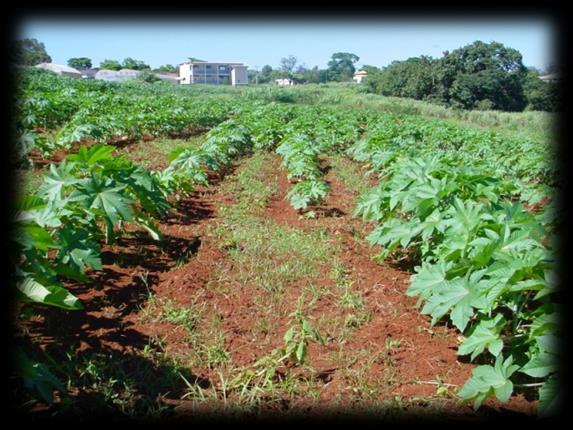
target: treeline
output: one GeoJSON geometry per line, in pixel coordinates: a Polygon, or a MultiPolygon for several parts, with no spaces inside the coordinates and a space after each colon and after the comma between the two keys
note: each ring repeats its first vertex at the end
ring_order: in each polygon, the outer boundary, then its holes
{"type": "MultiPolygon", "coordinates": [[[[52,59],[47,53],[45,45],[33,37],[12,42],[10,54],[10,60],[15,64],[33,66],[44,62],[51,63],[52,59]]],[[[156,72],[166,72],[177,73],[177,67],[170,64],[163,65],[155,69],[151,69],[151,67],[143,61],[128,57],[121,61],[110,59],[106,59],[99,63],[99,69],[113,70],[128,69],[141,71],[148,70],[156,72]]],[[[81,70],[91,69],[93,66],[92,60],[88,57],[72,57],[67,60],[68,66],[81,70]]]]}
{"type": "Polygon", "coordinates": [[[296,56],[291,55],[281,58],[278,68],[273,69],[271,65],[265,65],[260,71],[249,69],[249,82],[261,84],[268,83],[274,83],[275,79],[290,79],[296,84],[315,83],[338,82],[347,82],[351,81],[356,70],[354,64],[359,61],[359,57],[353,53],[343,52],[333,53],[325,69],[319,69],[317,65],[310,69],[303,64],[299,64],[296,56]]]}
{"type": "Polygon", "coordinates": [[[561,106],[557,84],[541,80],[539,71],[524,66],[521,53],[498,42],[486,43],[478,41],[450,52],[446,51],[443,57],[438,59],[427,56],[413,57],[403,61],[395,61],[383,69],[370,66],[363,67],[368,73],[365,83],[369,92],[389,96],[415,98],[456,108],[467,109],[518,111],[528,110],[559,111],[561,106]]]}
{"type": "MultiPolygon", "coordinates": [[[[412,98],[460,109],[497,110],[517,112],[528,110],[555,112],[563,109],[557,83],[541,80],[539,70],[524,66],[521,53],[498,42],[487,43],[476,41],[471,44],[450,52],[446,51],[441,59],[425,56],[413,57],[403,61],[395,61],[383,68],[366,65],[360,68],[368,73],[364,83],[368,92],[388,96],[412,98]]],[[[311,68],[299,63],[297,57],[291,55],[281,58],[278,68],[266,64],[260,71],[257,66],[248,69],[250,84],[275,83],[275,79],[288,78],[296,84],[338,82],[351,82],[356,71],[354,64],[359,61],[359,56],[348,52],[335,52],[324,70],[315,66],[311,68]]],[[[34,65],[43,62],[51,62],[51,57],[47,54],[44,44],[34,39],[23,39],[15,42],[12,52],[12,61],[17,64],[34,65]]],[[[106,59],[98,66],[103,69],[119,70],[123,68],[143,71],[145,80],[150,82],[155,79],[149,72],[166,72],[177,73],[177,67],[168,63],[153,70],[143,61],[128,57],[122,62],[106,59]]],[[[92,68],[91,59],[84,57],[68,59],[68,65],[80,69],[92,68]]],[[[190,56],[190,61],[203,61],[190,56]]]]}

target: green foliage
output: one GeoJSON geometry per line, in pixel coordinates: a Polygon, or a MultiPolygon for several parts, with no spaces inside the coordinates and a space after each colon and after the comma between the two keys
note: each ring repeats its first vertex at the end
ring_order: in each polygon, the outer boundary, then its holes
{"type": "Polygon", "coordinates": [[[474,399],[474,408],[478,409],[482,402],[489,396],[494,395],[503,402],[508,401],[513,389],[513,384],[510,379],[511,375],[520,367],[511,363],[513,362],[511,355],[504,361],[500,355],[496,360],[495,366],[479,366],[472,371],[472,376],[466,383],[458,393],[462,399],[474,399]]]}
{"type": "Polygon", "coordinates": [[[544,111],[554,112],[559,110],[559,94],[557,84],[548,82],[541,80],[537,72],[529,70],[525,78],[523,87],[525,97],[527,101],[527,110],[544,111]]]}
{"type": "Polygon", "coordinates": [[[297,308],[289,316],[292,322],[292,324],[283,336],[284,346],[273,350],[272,353],[260,359],[254,364],[258,371],[256,375],[263,378],[263,385],[269,385],[277,373],[278,367],[282,364],[293,366],[301,366],[305,365],[308,355],[308,346],[309,342],[316,342],[324,345],[325,341],[318,331],[313,327],[305,317],[302,311],[303,302],[301,297],[298,301],[297,308]]]}
{"type": "Polygon", "coordinates": [[[526,70],[522,62],[522,56],[517,50],[509,48],[498,42],[484,43],[479,40],[471,44],[445,54],[438,67],[439,85],[438,94],[444,98],[448,103],[470,109],[475,107],[478,101],[487,99],[492,102],[495,109],[511,111],[521,111],[525,106],[525,101],[523,96],[522,83],[525,76],[526,70]]]}
{"type": "Polygon", "coordinates": [[[126,69],[137,70],[141,70],[150,69],[150,67],[142,61],[140,60],[136,60],[130,57],[126,57],[121,64],[121,67],[126,69]]]}
{"type": "Polygon", "coordinates": [[[319,204],[325,198],[329,191],[329,187],[326,182],[319,180],[311,180],[313,179],[299,182],[288,192],[286,197],[289,199],[294,209],[305,209],[309,206],[319,204]]]}
{"type": "Polygon", "coordinates": [[[378,73],[373,74],[366,79],[366,84],[370,92],[397,97],[409,97],[421,100],[427,100],[458,108],[488,110],[521,111],[534,99],[537,107],[545,109],[549,105],[539,100],[544,98],[537,83],[529,80],[519,52],[498,42],[484,43],[480,41],[475,42],[450,52],[445,52],[443,58],[435,59],[424,56],[410,58],[404,61],[395,61],[378,73]]]}
{"type": "Polygon", "coordinates": [[[64,393],[66,390],[62,383],[52,374],[45,364],[34,361],[27,356],[19,347],[14,352],[15,367],[16,373],[23,381],[25,387],[38,394],[46,403],[53,404],[53,390],[57,389],[64,393]]]}
{"type": "Polygon", "coordinates": [[[430,57],[424,56],[410,58],[404,61],[395,61],[381,71],[370,71],[365,82],[371,91],[383,95],[421,99],[426,98],[435,91],[436,79],[435,75],[436,61],[430,57]]]}
{"type": "Polygon", "coordinates": [[[100,62],[100,69],[111,70],[119,70],[123,67],[122,66],[119,62],[119,61],[107,59],[103,60],[105,61],[100,62]]]}
{"type": "Polygon", "coordinates": [[[51,57],[47,54],[44,43],[40,42],[34,38],[27,38],[22,40],[17,40],[13,43],[11,55],[11,60],[16,64],[32,66],[42,63],[51,63],[52,61],[51,57]]]}
{"type": "MultiPolygon", "coordinates": [[[[156,240],[162,239],[154,220],[165,216],[170,206],[167,197],[192,191],[195,184],[206,184],[208,170],[226,169],[235,158],[248,154],[254,148],[278,152],[293,186],[286,196],[296,210],[322,203],[330,189],[323,179],[325,154],[341,153],[363,163],[380,178],[380,183],[362,196],[355,213],[375,225],[367,240],[383,248],[378,258],[407,258],[417,265],[407,295],[419,297],[422,311],[435,323],[448,319],[464,336],[457,353],[481,362],[459,394],[477,406],[493,395],[505,401],[513,392],[517,375],[539,385],[541,412],[551,411],[559,398],[556,341],[561,337],[555,321],[560,311],[554,264],[554,241],[560,225],[550,205],[535,213],[525,208],[551,196],[551,188],[558,182],[551,148],[531,139],[513,137],[458,126],[446,121],[406,115],[402,106],[395,113],[328,106],[321,86],[302,90],[264,87],[246,91],[229,103],[216,99],[213,90],[192,89],[171,88],[134,82],[122,84],[66,80],[36,72],[24,73],[15,123],[22,142],[21,155],[35,147],[48,151],[88,139],[101,143],[83,147],[58,165],[51,165],[35,195],[21,197],[11,226],[10,255],[16,274],[10,281],[24,303],[78,309],[82,304],[63,287],[65,278],[89,283],[89,271],[101,270],[100,243],[116,241],[126,223],[137,223],[156,240]],[[136,139],[143,135],[182,135],[195,129],[210,130],[203,144],[196,148],[175,148],[166,170],[150,172],[113,153],[114,147],[103,144],[118,139],[136,139]],[[315,106],[266,102],[284,97],[286,101],[311,101],[315,106]],[[56,132],[41,139],[41,127],[56,132]]],[[[300,365],[306,363],[308,342],[321,340],[298,309],[284,338],[285,346],[258,363],[260,377],[274,378],[279,364],[300,365]]]]}
{"type": "MultiPolygon", "coordinates": [[[[84,146],[57,166],[52,164],[37,195],[24,196],[20,199],[11,230],[11,256],[16,276],[10,281],[15,284],[19,300],[25,303],[54,306],[70,310],[81,309],[82,303],[64,288],[59,278],[69,278],[89,283],[86,273],[89,269],[102,270],[99,241],[112,242],[124,222],[136,222],[147,231],[154,240],[161,240],[161,235],[152,218],[165,216],[169,208],[168,193],[191,190],[194,183],[207,181],[206,168],[218,169],[229,164],[232,158],[247,152],[250,140],[245,128],[230,121],[212,130],[204,144],[196,151],[184,150],[175,155],[169,167],[162,172],[149,172],[121,157],[112,157],[113,147],[99,144],[88,148],[84,146]]],[[[46,401],[51,401],[51,389],[59,387],[43,363],[26,364],[20,373],[29,387],[36,387],[46,401]]]]}
{"type": "Polygon", "coordinates": [[[234,108],[230,103],[214,98],[207,102],[197,103],[198,93],[191,94],[183,88],[170,85],[143,85],[140,79],[127,83],[113,83],[97,80],[72,80],[27,69],[22,75],[19,88],[22,92],[16,105],[16,132],[20,146],[15,155],[22,161],[32,149],[39,149],[47,156],[57,149],[65,149],[85,139],[103,143],[121,140],[139,139],[144,134],[154,136],[185,136],[193,132],[205,130],[225,120],[234,108]],[[55,129],[56,133],[44,134],[37,129],[55,129]]]}
{"type": "Polygon", "coordinates": [[[261,71],[258,75],[258,81],[260,84],[267,83],[271,82],[271,74],[273,70],[271,66],[270,65],[266,65],[262,67],[261,71]]]}
{"type": "Polygon", "coordinates": [[[161,78],[157,77],[154,73],[149,70],[144,70],[138,75],[137,79],[142,81],[146,83],[152,83],[161,81],[161,78]]]}
{"type": "Polygon", "coordinates": [[[280,63],[280,69],[285,72],[287,77],[291,77],[298,60],[295,56],[291,55],[287,56],[289,57],[285,57],[281,58],[280,63]]]}
{"type": "Polygon", "coordinates": [[[167,65],[163,65],[157,68],[156,71],[160,71],[173,73],[177,73],[178,71],[177,67],[173,65],[169,64],[165,64],[167,65]]]}
{"type": "Polygon", "coordinates": [[[281,356],[280,361],[288,359],[294,364],[299,365],[304,365],[307,358],[308,342],[313,341],[318,342],[324,345],[324,341],[319,332],[311,326],[307,320],[300,320],[297,325],[291,326],[284,336],[284,347],[280,351],[281,356]]]}
{"type": "Polygon", "coordinates": [[[318,84],[324,80],[324,70],[320,70],[317,65],[311,69],[300,66],[297,70],[293,75],[293,80],[297,83],[303,83],[307,84],[309,83],[318,84]]]}
{"type": "MultiPolygon", "coordinates": [[[[370,243],[383,246],[379,259],[408,252],[409,258],[418,264],[406,294],[419,297],[424,304],[420,312],[432,317],[432,325],[447,317],[465,336],[457,354],[496,363],[479,366],[458,394],[464,399],[473,400],[476,408],[490,395],[505,402],[513,392],[514,373],[518,372],[537,379],[544,378],[543,388],[558,371],[555,345],[560,337],[555,322],[557,305],[553,242],[557,223],[549,208],[537,215],[525,210],[517,198],[530,202],[537,199],[531,191],[543,176],[507,163],[507,170],[500,168],[508,150],[505,145],[490,153],[478,144],[480,135],[448,133],[447,137],[431,127],[419,125],[412,130],[401,120],[381,121],[381,128],[373,127],[368,137],[359,141],[347,150],[355,159],[370,162],[374,171],[378,171],[383,182],[362,196],[355,213],[378,224],[367,238],[370,243]],[[496,159],[496,173],[486,163],[489,158],[496,159]]],[[[557,394],[550,385],[543,391],[544,405],[550,405],[557,394]]],[[[534,153],[521,154],[520,163],[527,163],[534,153]]]]}
{"type": "Polygon", "coordinates": [[[360,70],[366,71],[368,74],[368,76],[375,75],[381,72],[381,69],[375,66],[369,65],[363,65],[364,66],[360,67],[360,70]]]}
{"type": "Polygon", "coordinates": [[[359,57],[354,54],[345,52],[338,52],[333,54],[328,63],[327,74],[328,72],[328,79],[341,82],[351,80],[355,71],[354,63],[359,62],[359,57]]]}
{"type": "Polygon", "coordinates": [[[92,67],[92,62],[90,58],[84,57],[79,57],[77,58],[70,58],[67,62],[68,66],[78,69],[78,70],[89,69],[92,67]]]}

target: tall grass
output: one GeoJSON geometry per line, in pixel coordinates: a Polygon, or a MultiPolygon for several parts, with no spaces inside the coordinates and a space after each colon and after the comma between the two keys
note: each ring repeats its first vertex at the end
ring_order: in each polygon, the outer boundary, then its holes
{"type": "Polygon", "coordinates": [[[241,90],[241,97],[250,100],[259,100],[265,102],[275,102],[320,105],[334,105],[352,108],[365,108],[400,114],[418,115],[454,121],[475,127],[491,129],[503,133],[517,134],[542,141],[550,141],[554,139],[554,129],[557,119],[557,114],[553,113],[536,111],[516,112],[507,112],[491,110],[475,110],[471,111],[451,108],[438,104],[407,98],[391,97],[374,94],[366,93],[363,85],[351,83],[330,83],[326,84],[311,84],[289,87],[280,87],[269,85],[250,86],[241,90]]]}

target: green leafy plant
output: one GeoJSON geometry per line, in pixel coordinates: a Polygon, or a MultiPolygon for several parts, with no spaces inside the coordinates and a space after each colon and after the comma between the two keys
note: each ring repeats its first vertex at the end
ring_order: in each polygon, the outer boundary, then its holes
{"type": "Polygon", "coordinates": [[[326,182],[319,180],[307,180],[298,183],[288,192],[286,197],[291,203],[294,209],[305,209],[310,206],[318,204],[325,198],[328,193],[330,188],[326,182]]]}

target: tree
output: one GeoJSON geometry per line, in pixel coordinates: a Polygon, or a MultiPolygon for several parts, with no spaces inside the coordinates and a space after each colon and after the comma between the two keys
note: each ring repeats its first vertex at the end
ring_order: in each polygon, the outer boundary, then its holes
{"type": "Polygon", "coordinates": [[[161,66],[154,70],[159,71],[160,71],[172,73],[177,73],[177,71],[178,71],[176,67],[170,64],[166,64],[161,66]]]}
{"type": "Polygon", "coordinates": [[[359,61],[359,57],[354,54],[350,53],[342,52],[338,52],[333,54],[330,61],[328,63],[328,76],[329,80],[333,80],[341,82],[351,80],[355,71],[354,64],[359,61]]]}
{"type": "Polygon", "coordinates": [[[526,100],[523,91],[523,81],[526,75],[527,71],[522,62],[522,56],[516,49],[508,48],[497,42],[486,43],[477,41],[471,44],[455,50],[450,53],[446,51],[439,63],[436,72],[438,83],[436,90],[437,95],[451,105],[467,109],[477,108],[479,102],[483,107],[484,101],[489,101],[492,108],[509,111],[522,111],[526,104],[526,100]]]}
{"type": "Polygon", "coordinates": [[[90,69],[92,66],[92,62],[90,58],[84,57],[80,57],[76,58],[71,58],[67,61],[68,66],[75,68],[79,70],[86,69],[90,69]]]}
{"type": "Polygon", "coordinates": [[[272,70],[269,76],[270,77],[270,81],[273,81],[273,83],[275,79],[282,79],[289,78],[291,77],[289,73],[287,71],[281,70],[272,70]]]}
{"type": "Polygon", "coordinates": [[[258,82],[261,83],[266,83],[270,82],[271,78],[271,75],[273,71],[272,67],[269,65],[265,65],[261,70],[261,71],[258,78],[258,82]]]}
{"type": "Polygon", "coordinates": [[[367,92],[376,93],[380,91],[377,91],[377,87],[382,71],[380,68],[373,66],[369,65],[365,65],[359,68],[367,72],[367,76],[361,81],[364,83],[367,92]]]}
{"type": "Polygon", "coordinates": [[[540,71],[529,69],[523,83],[523,90],[527,103],[526,110],[547,111],[555,111],[559,110],[557,85],[554,83],[544,81],[540,79],[540,71]]]}
{"type": "Polygon", "coordinates": [[[375,75],[381,73],[381,69],[377,68],[379,67],[368,65],[364,65],[358,70],[363,70],[367,72],[368,74],[368,76],[373,75],[375,75]]]}
{"type": "Polygon", "coordinates": [[[320,83],[321,81],[321,70],[317,67],[319,66],[315,66],[311,69],[307,69],[303,74],[304,78],[307,83],[320,83]]]}
{"type": "Polygon", "coordinates": [[[282,71],[287,73],[288,77],[292,77],[293,71],[298,61],[296,57],[292,55],[287,56],[289,57],[285,57],[281,58],[280,63],[280,68],[282,71]]]}
{"type": "Polygon", "coordinates": [[[134,58],[128,57],[123,60],[122,64],[122,68],[136,70],[141,70],[150,69],[150,67],[142,61],[133,59],[134,58]]]}
{"type": "Polygon", "coordinates": [[[255,70],[251,69],[248,69],[247,74],[248,72],[248,82],[251,83],[258,83],[259,80],[258,77],[259,72],[255,70]]]}
{"type": "Polygon", "coordinates": [[[365,82],[368,88],[373,92],[389,96],[414,98],[420,100],[430,97],[433,93],[435,89],[435,78],[433,69],[436,61],[430,57],[426,56],[412,57],[404,61],[395,61],[381,71],[374,70],[370,69],[369,75],[365,82]]]}
{"type": "Polygon", "coordinates": [[[112,70],[120,70],[122,67],[120,63],[118,61],[114,60],[105,59],[104,61],[100,62],[100,67],[101,69],[112,70]]]}
{"type": "Polygon", "coordinates": [[[42,63],[51,63],[52,61],[51,57],[46,53],[45,45],[34,38],[28,38],[21,40],[16,40],[13,45],[12,56],[12,61],[17,64],[32,66],[42,63]]]}
{"type": "Polygon", "coordinates": [[[300,84],[305,83],[320,83],[320,71],[316,65],[311,70],[303,65],[299,65],[296,70],[292,77],[295,82],[300,84]]]}

